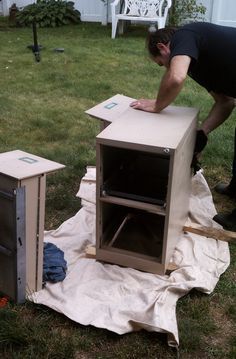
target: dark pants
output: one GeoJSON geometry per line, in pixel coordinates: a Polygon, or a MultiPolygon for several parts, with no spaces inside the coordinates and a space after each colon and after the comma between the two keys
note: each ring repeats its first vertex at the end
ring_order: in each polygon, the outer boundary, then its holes
{"type": "Polygon", "coordinates": [[[236,129],[235,127],[235,131],[234,144],[234,154],[233,163],[232,172],[233,176],[236,176],[236,129]]]}

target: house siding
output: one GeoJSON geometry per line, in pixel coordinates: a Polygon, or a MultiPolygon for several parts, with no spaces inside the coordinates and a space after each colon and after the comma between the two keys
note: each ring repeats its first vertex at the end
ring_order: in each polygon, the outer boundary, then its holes
{"type": "MultiPolygon", "coordinates": [[[[206,21],[222,25],[232,26],[236,27],[236,9],[235,0],[197,0],[198,4],[202,3],[206,8],[206,13],[204,17],[206,21]]],[[[80,11],[81,15],[81,20],[83,21],[100,22],[105,25],[107,22],[111,22],[110,5],[114,0],[108,0],[104,3],[103,1],[99,0],[74,0],[75,8],[80,11]]],[[[4,15],[8,15],[10,6],[15,2],[18,8],[23,7],[31,3],[36,2],[33,0],[0,0],[0,12],[4,15]]]]}

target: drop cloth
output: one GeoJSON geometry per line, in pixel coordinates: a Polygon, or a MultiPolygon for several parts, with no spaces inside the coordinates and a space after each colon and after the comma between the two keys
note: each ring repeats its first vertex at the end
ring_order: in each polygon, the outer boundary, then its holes
{"type": "MultiPolygon", "coordinates": [[[[100,263],[94,259],[86,258],[85,253],[86,245],[95,244],[95,191],[96,173],[94,167],[88,167],[87,172],[81,182],[77,196],[81,198],[82,207],[75,216],[63,223],[58,229],[45,232],[44,241],[54,243],[64,252],[68,267],[67,275],[64,281],[55,284],[47,283],[44,289],[32,294],[29,298],[36,303],[45,305],[83,325],[92,325],[99,328],[104,328],[120,334],[139,330],[143,328],[149,331],[168,333],[169,345],[174,345],[179,343],[178,327],[176,317],[176,304],[178,299],[194,288],[208,294],[213,291],[221,275],[226,269],[230,262],[229,248],[227,243],[189,233],[183,233],[172,257],[173,262],[180,268],[170,274],[162,276],[143,272],[130,268],[124,268],[116,265],[100,263]]],[[[189,221],[208,226],[219,226],[211,219],[216,213],[211,193],[202,173],[199,171],[192,179],[192,191],[190,199],[190,208],[189,221]]]]}

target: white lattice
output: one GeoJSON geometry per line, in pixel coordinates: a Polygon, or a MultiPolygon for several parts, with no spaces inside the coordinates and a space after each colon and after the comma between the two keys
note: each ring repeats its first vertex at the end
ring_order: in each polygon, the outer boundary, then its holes
{"type": "Polygon", "coordinates": [[[126,9],[125,13],[132,16],[152,17],[153,17],[157,16],[160,5],[161,0],[125,0],[125,9],[126,9]]]}

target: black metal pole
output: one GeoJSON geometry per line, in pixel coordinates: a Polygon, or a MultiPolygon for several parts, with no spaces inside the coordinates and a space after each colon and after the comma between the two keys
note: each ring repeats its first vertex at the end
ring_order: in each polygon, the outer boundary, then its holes
{"type": "Polygon", "coordinates": [[[33,52],[35,56],[35,60],[38,62],[40,62],[40,51],[37,38],[37,29],[36,22],[34,19],[32,24],[33,32],[33,39],[34,43],[33,46],[33,52]]]}

